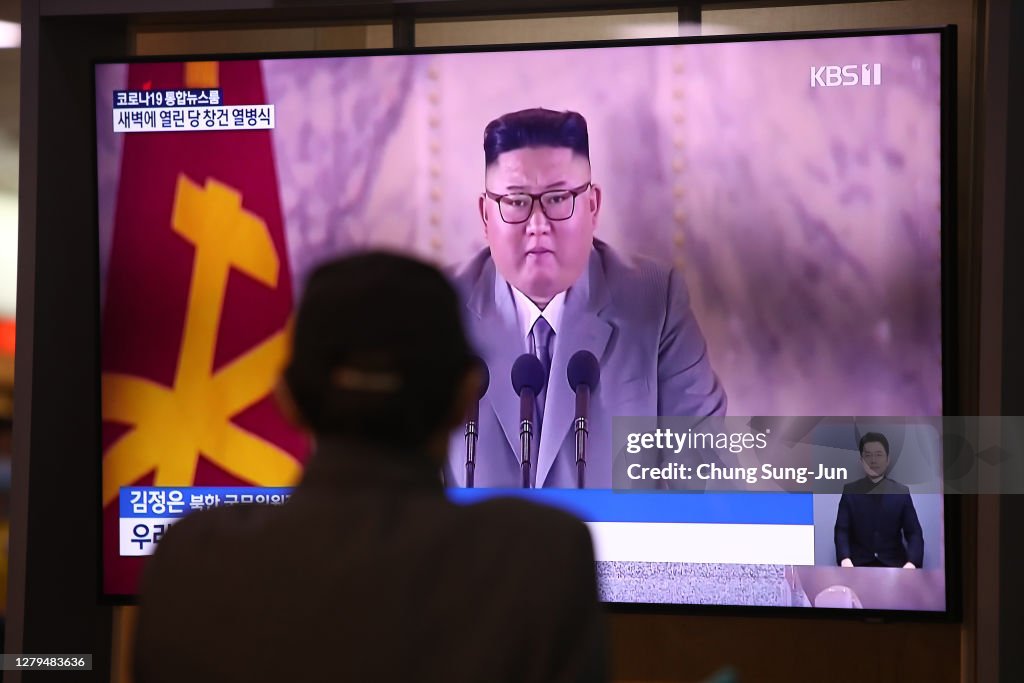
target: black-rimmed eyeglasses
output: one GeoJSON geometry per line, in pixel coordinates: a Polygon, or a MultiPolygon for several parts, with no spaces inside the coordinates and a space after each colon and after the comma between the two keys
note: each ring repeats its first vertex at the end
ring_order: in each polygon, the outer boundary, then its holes
{"type": "Polygon", "coordinates": [[[514,224],[527,222],[532,213],[535,202],[539,201],[543,214],[550,220],[557,221],[566,220],[574,214],[575,198],[591,187],[592,183],[588,182],[576,188],[552,190],[537,194],[521,193],[498,194],[485,190],[484,195],[497,203],[502,220],[507,223],[514,224]]]}

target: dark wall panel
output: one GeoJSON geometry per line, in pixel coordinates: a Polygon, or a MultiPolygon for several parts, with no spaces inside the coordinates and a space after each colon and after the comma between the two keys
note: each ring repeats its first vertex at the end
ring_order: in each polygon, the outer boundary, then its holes
{"type": "MultiPolygon", "coordinates": [[[[26,129],[36,142],[38,170],[36,177],[23,179],[22,202],[33,202],[35,233],[22,234],[20,271],[32,281],[18,303],[32,305],[29,360],[31,386],[18,394],[31,405],[18,427],[22,443],[27,429],[30,459],[22,457],[16,464],[15,485],[25,491],[30,505],[27,516],[15,522],[22,555],[24,586],[15,588],[24,614],[18,636],[20,652],[31,654],[93,654],[92,674],[57,674],[80,680],[109,681],[111,641],[111,610],[97,601],[99,536],[97,505],[99,491],[97,357],[97,267],[92,58],[125,53],[126,31],[104,21],[45,20],[35,35],[39,53],[25,52],[25,83],[26,113],[36,109],[36,123],[26,129]]],[[[22,681],[51,680],[52,672],[23,672],[22,681]]]]}

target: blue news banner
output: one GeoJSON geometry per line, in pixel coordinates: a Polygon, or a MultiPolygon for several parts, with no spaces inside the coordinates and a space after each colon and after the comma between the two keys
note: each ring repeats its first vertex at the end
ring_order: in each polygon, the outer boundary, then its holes
{"type": "Polygon", "coordinates": [[[151,554],[155,546],[169,527],[193,511],[230,505],[255,503],[279,505],[287,501],[292,491],[291,487],[268,488],[242,487],[121,487],[119,498],[119,551],[121,556],[142,556],[151,554]]]}
{"type": "MultiPolygon", "coordinates": [[[[811,494],[722,493],[626,493],[600,489],[471,489],[453,488],[446,490],[449,499],[458,504],[471,504],[499,496],[515,496],[565,510],[586,522],[609,522],[770,525],[813,525],[813,506],[811,494]]],[[[195,510],[251,503],[277,505],[286,503],[293,490],[289,487],[266,488],[248,487],[121,487],[119,501],[119,546],[121,556],[148,556],[167,529],[177,521],[195,510]]]]}

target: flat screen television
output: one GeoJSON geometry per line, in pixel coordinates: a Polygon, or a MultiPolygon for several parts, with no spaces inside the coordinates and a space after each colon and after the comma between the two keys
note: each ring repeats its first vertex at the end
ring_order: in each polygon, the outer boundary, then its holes
{"type": "Polygon", "coordinates": [[[445,478],[451,497],[462,505],[490,495],[522,495],[572,510],[587,521],[594,539],[602,599],[617,605],[947,617],[956,612],[954,504],[914,469],[940,472],[941,440],[930,421],[951,404],[952,153],[953,28],[269,56],[139,59],[95,66],[102,431],[102,594],[112,600],[132,600],[146,559],[169,526],[192,509],[242,503],[285,504],[309,456],[309,441],[284,421],[271,394],[286,354],[290,318],[311,269],[336,255],[381,248],[415,254],[448,270],[466,301],[468,326],[491,375],[481,406],[471,489],[462,430],[454,434],[445,478]],[[727,447],[700,464],[742,474],[701,477],[679,487],[661,449],[630,461],[643,436],[629,420],[669,428],[680,415],[707,419],[753,438],[772,432],[845,469],[851,488],[764,486],[744,490],[743,473],[761,463],[750,449],[727,447]],[[527,303],[556,321],[541,423],[523,488],[516,393],[508,372],[517,355],[537,352],[527,303]],[[530,117],[563,116],[573,145],[527,144],[506,164],[485,165],[485,129],[530,117]],[[578,349],[593,351],[601,376],[592,393],[585,467],[577,463],[574,397],[565,369],[578,349]],[[874,472],[902,481],[898,525],[879,532],[881,511],[865,512],[856,487],[874,472]],[[531,296],[528,269],[567,279],[549,303],[531,296]],[[546,176],[545,153],[569,152],[580,178],[546,176]],[[872,472],[861,438],[882,432],[885,461],[872,472]],[[879,555],[878,534],[897,540],[879,555]]]}

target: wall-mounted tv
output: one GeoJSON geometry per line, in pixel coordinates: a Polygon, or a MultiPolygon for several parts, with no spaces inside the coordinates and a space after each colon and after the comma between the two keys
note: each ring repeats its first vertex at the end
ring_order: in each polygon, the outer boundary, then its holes
{"type": "Polygon", "coordinates": [[[955,537],[941,490],[919,474],[941,472],[940,434],[927,422],[951,405],[950,358],[944,339],[952,311],[943,265],[951,256],[952,29],[913,30],[250,57],[150,58],[95,66],[102,430],[102,594],[130,600],[147,557],[170,525],[193,510],[232,504],[285,504],[309,457],[310,441],[282,419],[271,394],[287,352],[289,321],[314,266],[337,255],[381,247],[417,255],[447,269],[465,300],[467,328],[491,376],[474,430],[471,468],[464,429],[453,434],[445,482],[460,505],[493,495],[522,495],[572,510],[588,523],[594,539],[602,598],[614,604],[866,610],[857,614],[948,615],[954,608],[955,537]],[[768,485],[756,442],[775,435],[845,473],[829,487],[768,485]],[[524,450],[513,365],[524,354],[542,359],[545,375],[531,444],[524,450]],[[596,362],[583,454],[571,367],[581,350],[596,362]],[[741,438],[687,451],[688,460],[673,461],[681,437],[701,432],[701,424],[741,438]],[[685,430],[672,420],[698,418],[685,430]]]}

